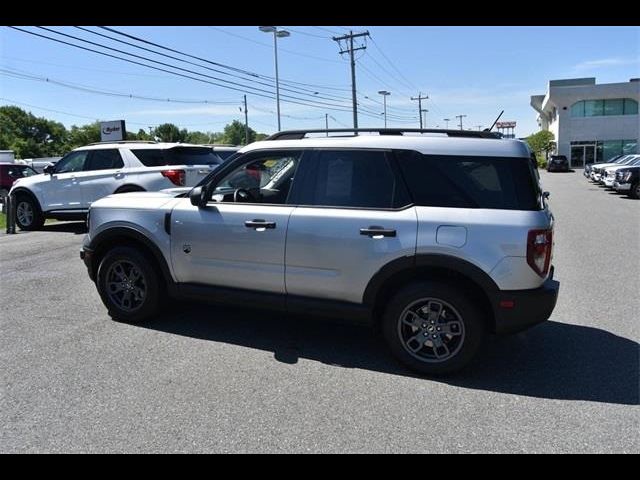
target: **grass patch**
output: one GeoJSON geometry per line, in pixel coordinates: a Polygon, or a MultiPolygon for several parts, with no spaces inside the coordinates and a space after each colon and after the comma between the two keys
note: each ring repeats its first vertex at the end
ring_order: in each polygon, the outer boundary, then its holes
{"type": "Polygon", "coordinates": [[[5,230],[6,228],[6,216],[4,213],[0,213],[0,230],[5,230]]]}

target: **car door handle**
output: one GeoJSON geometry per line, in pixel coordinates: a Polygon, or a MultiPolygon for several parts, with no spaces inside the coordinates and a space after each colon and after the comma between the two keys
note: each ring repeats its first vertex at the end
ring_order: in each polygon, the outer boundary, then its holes
{"type": "Polygon", "coordinates": [[[396,237],[396,229],[386,229],[382,227],[376,226],[371,226],[367,228],[360,228],[360,235],[365,235],[371,238],[396,237]]]}
{"type": "Polygon", "coordinates": [[[259,231],[263,231],[266,229],[276,229],[276,223],[267,221],[260,219],[255,219],[253,220],[249,220],[245,221],[245,227],[249,228],[253,228],[259,231]]]}

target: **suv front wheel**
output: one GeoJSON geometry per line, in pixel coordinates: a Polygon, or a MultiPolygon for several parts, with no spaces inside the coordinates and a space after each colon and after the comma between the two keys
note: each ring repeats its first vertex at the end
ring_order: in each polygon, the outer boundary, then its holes
{"type": "Polygon", "coordinates": [[[131,247],[116,247],[109,251],[100,262],[97,275],[97,288],[103,302],[107,308],[110,316],[115,320],[131,323],[138,323],[153,317],[158,311],[161,297],[158,276],[154,268],[152,260],[137,250],[131,247]]]}
{"type": "Polygon", "coordinates": [[[41,229],[45,220],[37,202],[30,196],[25,194],[19,194],[16,196],[15,211],[15,217],[17,226],[22,230],[28,231],[41,229]]]}
{"type": "Polygon", "coordinates": [[[432,375],[447,374],[461,369],[473,358],[482,343],[485,327],[480,308],[462,291],[445,284],[433,282],[421,282],[409,285],[398,292],[390,301],[383,316],[383,333],[392,352],[401,362],[411,369],[424,374],[432,375]]]}

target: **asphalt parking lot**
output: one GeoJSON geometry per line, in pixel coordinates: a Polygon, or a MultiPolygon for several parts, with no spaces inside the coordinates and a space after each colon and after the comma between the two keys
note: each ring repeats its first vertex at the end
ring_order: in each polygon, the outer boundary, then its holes
{"type": "Polygon", "coordinates": [[[150,324],[137,327],[110,321],[77,253],[83,236],[82,224],[61,223],[44,226],[44,231],[0,237],[0,452],[629,452],[640,453],[640,203],[592,185],[579,172],[542,174],[556,220],[555,269],[561,288],[557,306],[549,322],[515,336],[490,338],[474,365],[457,376],[437,380],[415,377],[394,361],[379,338],[365,328],[244,310],[197,305],[178,305],[150,324]]]}

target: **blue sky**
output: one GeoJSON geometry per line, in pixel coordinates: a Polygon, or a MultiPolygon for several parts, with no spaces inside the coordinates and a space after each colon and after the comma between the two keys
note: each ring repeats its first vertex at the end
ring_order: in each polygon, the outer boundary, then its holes
{"type": "MultiPolygon", "coordinates": [[[[338,54],[339,46],[330,36],[343,34],[349,30],[370,32],[366,50],[357,52],[357,86],[360,106],[370,114],[359,116],[359,126],[383,126],[381,89],[392,92],[387,98],[389,127],[418,127],[418,105],[409,96],[429,95],[425,102],[427,127],[444,127],[448,117],[450,127],[458,125],[455,116],[464,114],[464,128],[487,127],[502,109],[506,110],[501,120],[517,120],[516,136],[525,136],[536,131],[535,113],[528,104],[530,95],[544,93],[549,79],[595,76],[598,83],[624,82],[640,75],[640,27],[432,27],[332,26],[316,27],[291,25],[279,27],[288,29],[292,36],[278,40],[282,128],[324,128],[325,113],[330,113],[329,127],[352,126],[349,61],[338,54]],[[284,101],[287,93],[319,106],[298,105],[284,101]]],[[[191,130],[218,131],[232,119],[244,120],[240,107],[243,93],[157,71],[1,27],[0,32],[0,104],[16,104],[38,115],[58,120],[68,126],[100,120],[125,119],[130,132],[169,121],[191,130]],[[16,77],[16,73],[119,94],[195,102],[191,103],[100,95],[40,81],[16,77]]],[[[269,77],[257,80],[265,84],[252,83],[245,74],[226,70],[243,78],[234,78],[189,64],[136,49],[72,27],[47,27],[53,30],[107,45],[205,74],[261,88],[272,97],[274,69],[273,37],[254,26],[128,27],[112,28],[198,57],[269,77]]],[[[249,123],[256,131],[270,133],[276,131],[275,100],[248,93],[249,123]]],[[[74,43],[80,42],[32,27],[21,28],[74,43]]],[[[94,26],[88,29],[125,40],[126,38],[94,26]]],[[[203,62],[170,54],[199,64],[203,62]]],[[[208,81],[206,77],[189,74],[208,81]]],[[[205,63],[210,68],[221,68],[205,63]]]]}

